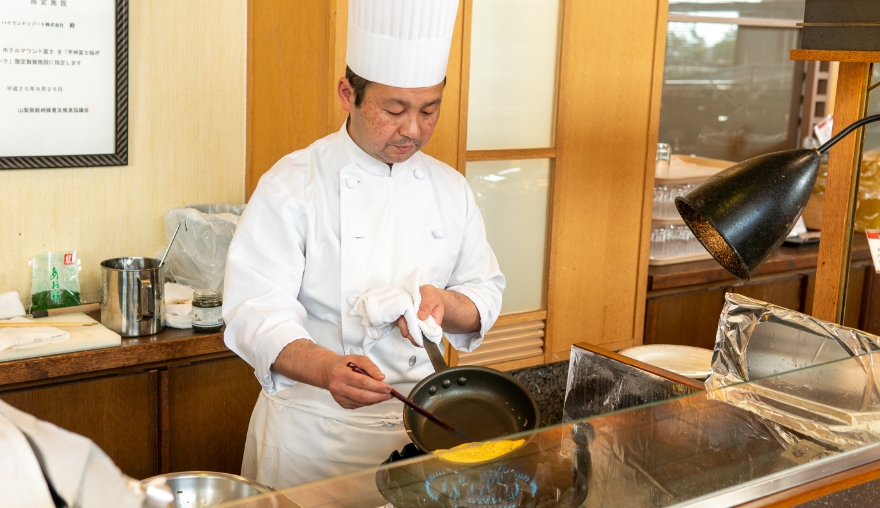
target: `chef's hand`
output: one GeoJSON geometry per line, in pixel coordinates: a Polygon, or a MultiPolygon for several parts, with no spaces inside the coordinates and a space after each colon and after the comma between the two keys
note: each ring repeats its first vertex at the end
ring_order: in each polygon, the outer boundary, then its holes
{"type": "MultiPolygon", "coordinates": [[[[432,315],[438,326],[442,326],[442,322],[445,311],[445,295],[447,291],[442,290],[432,285],[424,285],[420,287],[420,292],[422,299],[417,314],[418,320],[424,320],[432,315]]],[[[409,339],[412,344],[419,347],[410,333],[403,315],[394,323],[400,330],[401,335],[409,339]]]]}
{"type": "Polygon", "coordinates": [[[375,364],[367,356],[346,355],[338,357],[328,375],[327,387],[336,402],[345,409],[354,409],[382,402],[391,398],[389,385],[383,382],[385,376],[375,364]],[[350,361],[368,373],[370,377],[354,372],[347,365],[350,361]]]}
{"type": "Polygon", "coordinates": [[[335,401],[344,408],[352,409],[378,403],[389,399],[391,389],[389,385],[383,382],[385,377],[378,367],[366,356],[350,355],[342,356],[309,340],[293,340],[283,348],[272,365],[271,370],[281,374],[292,380],[329,390],[335,401]],[[347,365],[350,361],[368,373],[370,377],[354,372],[347,365]]]}

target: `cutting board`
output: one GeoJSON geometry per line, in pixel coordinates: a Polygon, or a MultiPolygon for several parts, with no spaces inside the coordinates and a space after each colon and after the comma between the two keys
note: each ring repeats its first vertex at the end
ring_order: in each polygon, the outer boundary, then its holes
{"type": "MultiPolygon", "coordinates": [[[[103,348],[121,345],[121,336],[98,323],[94,326],[84,327],[76,327],[62,328],[70,333],[70,338],[66,341],[49,344],[39,347],[17,350],[12,348],[0,351],[0,362],[43,356],[52,355],[92,349],[103,348]]],[[[75,313],[50,317],[34,319],[34,322],[46,323],[50,327],[52,322],[98,322],[83,313],[75,313]]]]}

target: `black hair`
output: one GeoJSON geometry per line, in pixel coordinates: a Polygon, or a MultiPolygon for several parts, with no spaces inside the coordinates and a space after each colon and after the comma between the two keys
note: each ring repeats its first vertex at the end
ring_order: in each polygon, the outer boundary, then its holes
{"type": "Polygon", "coordinates": [[[345,76],[353,89],[355,98],[354,103],[355,107],[360,107],[363,102],[366,89],[374,82],[363,78],[356,74],[347,65],[346,69],[345,76]]]}
{"type": "MultiPolygon", "coordinates": [[[[345,78],[348,80],[355,94],[355,99],[354,103],[355,107],[359,107],[362,105],[364,98],[366,89],[375,82],[373,82],[360,76],[353,72],[350,67],[346,66],[345,78]]],[[[444,76],[443,84],[446,84],[446,77],[444,76]]]]}

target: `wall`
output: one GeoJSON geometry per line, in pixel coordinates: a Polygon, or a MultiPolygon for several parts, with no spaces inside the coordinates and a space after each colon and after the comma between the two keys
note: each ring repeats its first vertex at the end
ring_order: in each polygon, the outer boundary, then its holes
{"type": "Polygon", "coordinates": [[[0,171],[0,292],[17,290],[28,305],[30,286],[29,260],[40,251],[77,248],[83,260],[81,278],[84,299],[95,302],[99,297],[100,261],[116,256],[152,256],[164,247],[163,214],[167,209],[188,204],[219,202],[240,203],[244,200],[246,11],[246,0],[130,0],[129,139],[129,166],[117,167],[0,171]]]}

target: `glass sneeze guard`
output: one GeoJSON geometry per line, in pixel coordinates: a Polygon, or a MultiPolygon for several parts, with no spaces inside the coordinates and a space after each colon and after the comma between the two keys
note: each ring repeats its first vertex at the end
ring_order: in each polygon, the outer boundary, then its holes
{"type": "MultiPolygon", "coordinates": [[[[789,379],[800,384],[809,371],[820,377],[825,369],[853,368],[863,370],[870,379],[880,379],[880,352],[813,366],[707,392],[700,392],[542,429],[505,439],[524,438],[525,445],[492,461],[472,465],[451,463],[430,455],[393,461],[390,465],[283,490],[273,496],[259,497],[221,505],[225,507],[299,506],[303,508],[360,507],[382,507],[394,500],[393,506],[445,507],[450,506],[606,506],[732,506],[880,459],[880,431],[865,432],[863,442],[832,447],[806,435],[795,433],[727,401],[769,396],[789,379]]],[[[870,413],[880,404],[880,394],[866,384],[864,411],[870,413]]]]}

